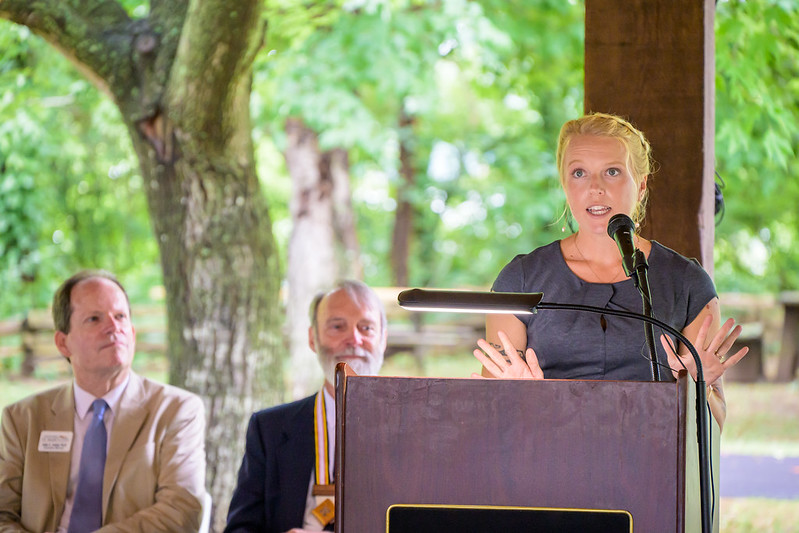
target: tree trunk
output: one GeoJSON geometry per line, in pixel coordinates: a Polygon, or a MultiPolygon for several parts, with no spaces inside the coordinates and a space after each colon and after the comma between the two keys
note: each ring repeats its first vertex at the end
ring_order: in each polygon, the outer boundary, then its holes
{"type": "Polygon", "coordinates": [[[356,230],[356,220],[352,204],[348,152],[340,147],[323,153],[322,162],[322,174],[328,174],[333,185],[333,220],[336,239],[338,261],[339,277],[363,279],[363,268],[360,256],[360,248],[356,230]]]}
{"type": "Polygon", "coordinates": [[[308,312],[310,301],[317,292],[331,286],[338,274],[333,229],[333,183],[328,173],[321,172],[322,155],[319,150],[317,135],[300,120],[292,118],[286,121],[287,145],[285,155],[287,166],[292,182],[292,195],[290,208],[293,225],[288,248],[288,295],[286,307],[290,344],[290,369],[287,377],[291,396],[296,399],[307,395],[322,385],[322,373],[315,354],[308,345],[308,329],[310,322],[308,312]]]}
{"type": "MultiPolygon", "coordinates": [[[[224,160],[215,161],[183,143],[175,143],[184,156],[170,165],[153,159],[150,144],[138,140],[135,145],[141,159],[155,233],[159,241],[167,300],[170,382],[202,395],[205,401],[208,422],[206,440],[207,486],[215,502],[215,526],[221,531],[243,451],[246,422],[253,411],[282,400],[280,317],[278,298],[279,275],[267,211],[251,166],[227,167],[224,160]]],[[[243,154],[239,161],[248,160],[243,154]]]]}
{"type": "Polygon", "coordinates": [[[337,278],[362,278],[362,269],[351,195],[348,155],[344,148],[320,152],[317,134],[299,119],[291,118],[286,121],[287,144],[285,157],[292,182],[291,214],[293,223],[288,252],[288,293],[287,310],[291,357],[290,390],[293,398],[302,398],[320,387],[322,380],[321,370],[308,344],[309,304],[318,291],[330,288],[337,278]]]}
{"type": "Polygon", "coordinates": [[[282,401],[279,289],[279,272],[269,216],[255,173],[249,114],[251,63],[262,42],[264,28],[260,0],[239,0],[234,12],[225,0],[206,0],[202,2],[151,1],[149,18],[132,20],[116,1],[1,0],[0,17],[26,25],[58,49],[116,103],[129,130],[145,182],[153,228],[160,247],[167,302],[170,382],[202,395],[207,409],[207,486],[215,503],[214,528],[222,530],[243,449],[247,419],[253,410],[282,401]]]}
{"type": "Polygon", "coordinates": [[[397,208],[395,216],[395,223],[392,236],[391,264],[395,285],[402,287],[408,286],[409,280],[408,260],[410,251],[410,243],[413,231],[414,215],[413,205],[408,199],[415,186],[416,177],[413,162],[413,152],[408,141],[408,135],[413,125],[413,119],[403,112],[400,118],[400,176],[401,180],[397,190],[397,208]]]}

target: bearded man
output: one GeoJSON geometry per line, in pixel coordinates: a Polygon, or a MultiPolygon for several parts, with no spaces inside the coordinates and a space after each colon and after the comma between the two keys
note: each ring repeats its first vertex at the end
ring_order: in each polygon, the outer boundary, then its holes
{"type": "Polygon", "coordinates": [[[309,346],[316,352],[326,380],[321,391],[307,398],[254,413],[249,421],[245,452],[239,472],[237,485],[229,509],[226,532],[300,533],[307,531],[332,531],[334,502],[333,473],[335,430],[334,378],[336,364],[346,362],[358,375],[376,375],[382,366],[387,340],[386,315],[378,296],[366,285],[358,281],[346,280],[340,282],[331,290],[317,294],[310,306],[309,346]]]}

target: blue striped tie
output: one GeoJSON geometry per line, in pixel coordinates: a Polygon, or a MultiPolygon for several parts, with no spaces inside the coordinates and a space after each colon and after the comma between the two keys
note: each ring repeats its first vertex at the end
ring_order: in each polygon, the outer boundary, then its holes
{"type": "Polygon", "coordinates": [[[103,418],[108,405],[103,399],[96,399],[92,405],[93,415],[84,440],[81,456],[77,487],[69,523],[68,533],[87,533],[99,529],[102,525],[102,502],[103,476],[106,458],[106,452],[107,434],[103,418]]]}

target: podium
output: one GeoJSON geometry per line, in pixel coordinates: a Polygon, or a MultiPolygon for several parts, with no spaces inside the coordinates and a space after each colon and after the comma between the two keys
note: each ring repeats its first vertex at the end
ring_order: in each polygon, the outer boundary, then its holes
{"type": "MultiPolygon", "coordinates": [[[[701,532],[700,500],[694,383],[682,375],[676,382],[647,382],[567,380],[517,380],[375,377],[355,375],[344,363],[337,366],[336,501],[336,532],[405,533],[388,527],[389,510],[443,510],[460,520],[464,512],[529,512],[530,531],[546,531],[554,513],[578,515],[586,512],[628,514],[635,532],[701,532]]],[[[714,530],[718,532],[718,486],[719,428],[711,422],[711,450],[715,504],[714,530]]]]}

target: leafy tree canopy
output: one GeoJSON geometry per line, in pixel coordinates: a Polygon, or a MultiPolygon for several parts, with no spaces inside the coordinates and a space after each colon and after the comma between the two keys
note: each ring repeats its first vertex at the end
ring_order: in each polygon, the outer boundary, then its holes
{"type": "MultiPolygon", "coordinates": [[[[583,5],[579,2],[479,0],[282,2],[268,2],[264,14],[269,22],[266,44],[256,61],[252,107],[257,156],[277,235],[285,249],[289,228],[288,200],[290,185],[282,159],[284,120],[298,114],[319,132],[323,148],[348,148],[367,282],[389,284],[387,260],[398,179],[397,152],[400,141],[411,142],[418,178],[416,188],[408,193],[419,214],[411,268],[412,284],[436,286],[487,286],[509,257],[561,236],[563,200],[554,169],[554,143],[561,122],[582,112],[583,5]],[[412,129],[398,126],[401,112],[414,118],[412,129]]],[[[106,267],[143,287],[160,281],[156,244],[151,234],[139,170],[117,110],[57,53],[21,26],[0,24],[0,280],[4,287],[0,316],[46,305],[63,272],[82,267],[106,267]]],[[[716,17],[716,159],[727,205],[716,238],[716,281],[720,290],[774,291],[799,287],[799,258],[795,249],[799,184],[797,176],[799,33],[796,0],[718,1],[716,17]]],[[[133,18],[147,10],[146,3],[130,0],[121,3],[133,18]]]]}

